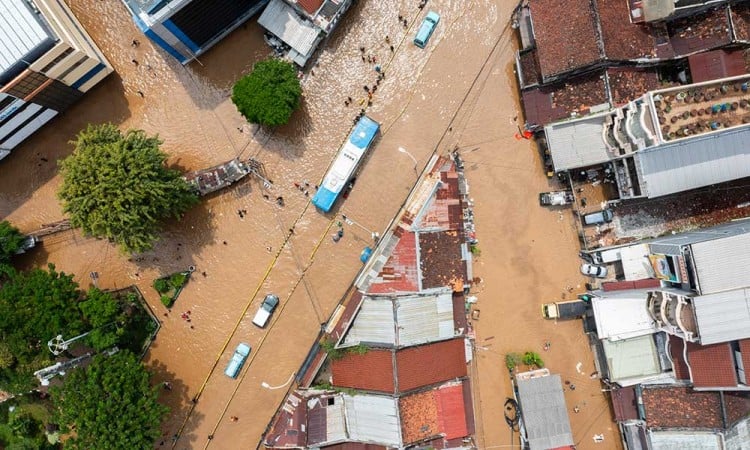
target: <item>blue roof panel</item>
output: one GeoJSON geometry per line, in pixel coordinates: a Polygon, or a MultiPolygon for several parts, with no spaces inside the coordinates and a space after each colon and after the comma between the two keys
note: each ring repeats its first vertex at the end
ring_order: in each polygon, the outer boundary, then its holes
{"type": "Polygon", "coordinates": [[[362,149],[367,148],[373,140],[379,129],[379,124],[365,115],[359,121],[350,135],[349,139],[352,144],[362,149]]]}
{"type": "Polygon", "coordinates": [[[339,193],[335,193],[321,186],[313,198],[312,203],[318,208],[324,212],[328,212],[332,207],[339,193]]]}

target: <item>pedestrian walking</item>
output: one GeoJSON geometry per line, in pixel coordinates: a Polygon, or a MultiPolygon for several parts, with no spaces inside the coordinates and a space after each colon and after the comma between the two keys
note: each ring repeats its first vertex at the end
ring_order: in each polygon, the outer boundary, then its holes
{"type": "Polygon", "coordinates": [[[395,51],[393,50],[395,50],[393,45],[390,45],[390,51],[393,52],[395,51]]]}
{"type": "Polygon", "coordinates": [[[385,38],[385,42],[389,44],[390,44],[390,39],[388,35],[386,35],[385,38]]]}
{"type": "Polygon", "coordinates": [[[145,96],[144,94],[141,90],[137,90],[137,95],[138,95],[142,98],[146,97],[145,96]]]}
{"type": "Polygon", "coordinates": [[[131,59],[131,61],[137,68],[139,64],[137,60],[135,59],[131,59]]]}
{"type": "Polygon", "coordinates": [[[134,47],[134,48],[139,46],[140,44],[140,43],[137,39],[133,39],[131,43],[131,46],[134,47]]]}
{"type": "Polygon", "coordinates": [[[238,421],[238,417],[236,416],[231,416],[230,419],[231,422],[236,422],[238,421]]]}

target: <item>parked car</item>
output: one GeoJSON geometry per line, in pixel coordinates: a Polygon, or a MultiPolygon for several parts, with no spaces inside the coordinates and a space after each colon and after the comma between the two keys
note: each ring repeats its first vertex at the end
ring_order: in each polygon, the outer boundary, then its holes
{"type": "Polygon", "coordinates": [[[413,42],[417,46],[421,48],[425,47],[440,20],[440,15],[433,11],[430,11],[423,20],[415,37],[413,42]]]}
{"type": "Polygon", "coordinates": [[[252,323],[261,328],[264,328],[270,318],[272,314],[275,310],[279,303],[279,299],[276,295],[272,294],[268,294],[264,299],[257,312],[253,319],[252,323]]]}
{"type": "Polygon", "coordinates": [[[553,191],[549,192],[543,192],[539,194],[539,202],[541,206],[560,206],[567,205],[573,203],[575,199],[572,191],[553,191]]]}
{"type": "Polygon", "coordinates": [[[231,378],[236,378],[240,371],[251,351],[251,347],[244,343],[240,343],[237,347],[234,353],[225,370],[225,374],[231,378]]]}
{"type": "Polygon", "coordinates": [[[583,221],[584,225],[597,225],[611,222],[614,217],[614,213],[609,209],[605,209],[600,211],[587,214],[583,216],[583,221]]]}
{"type": "Polygon", "coordinates": [[[581,274],[585,275],[598,278],[605,278],[608,273],[607,267],[585,263],[580,266],[581,274]]]}

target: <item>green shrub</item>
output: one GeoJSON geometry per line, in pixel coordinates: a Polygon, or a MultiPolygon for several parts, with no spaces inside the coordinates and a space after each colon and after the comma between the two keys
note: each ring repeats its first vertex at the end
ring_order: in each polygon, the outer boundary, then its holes
{"type": "Polygon", "coordinates": [[[523,363],[528,366],[533,367],[542,368],[544,367],[544,363],[539,354],[535,352],[527,351],[523,357],[523,363]]]}
{"type": "Polygon", "coordinates": [[[171,276],[169,281],[171,285],[171,287],[175,289],[179,289],[181,287],[185,284],[187,280],[187,276],[183,273],[176,273],[171,276]]]}
{"type": "Polygon", "coordinates": [[[505,355],[505,360],[507,369],[512,372],[522,361],[522,356],[517,353],[509,353],[505,355]]]}
{"type": "Polygon", "coordinates": [[[173,304],[173,300],[171,296],[166,295],[162,295],[160,298],[162,304],[168,308],[170,308],[173,304]]]}
{"type": "Polygon", "coordinates": [[[470,250],[472,254],[472,255],[477,257],[481,256],[481,251],[479,247],[475,244],[471,244],[470,246],[470,250]]]}
{"type": "Polygon", "coordinates": [[[170,288],[168,281],[165,279],[160,278],[154,281],[153,286],[156,291],[161,294],[168,292],[170,288]]]}

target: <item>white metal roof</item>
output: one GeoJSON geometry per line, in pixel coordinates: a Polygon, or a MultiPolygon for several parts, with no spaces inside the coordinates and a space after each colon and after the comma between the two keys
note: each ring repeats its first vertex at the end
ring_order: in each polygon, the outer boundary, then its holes
{"type": "Polygon", "coordinates": [[[651,450],[725,450],[722,444],[720,434],[708,431],[699,431],[681,430],[679,431],[649,431],[649,435],[651,443],[651,450]]]}
{"type": "Polygon", "coordinates": [[[605,118],[612,113],[608,112],[577,119],[549,124],[544,128],[555,171],[560,171],[589,166],[605,162],[610,159],[603,137],[605,118]]]}
{"type": "Polygon", "coordinates": [[[568,446],[574,444],[560,376],[556,374],[528,379],[517,379],[517,383],[519,395],[519,404],[529,445],[531,450],[546,449],[568,446]]]}
{"type": "Polygon", "coordinates": [[[617,382],[623,386],[627,386],[638,383],[629,383],[628,379],[641,379],[661,374],[661,369],[655,344],[652,335],[646,335],[617,341],[606,340],[602,342],[609,371],[610,381],[617,382]]]}
{"type": "Polygon", "coordinates": [[[641,186],[645,195],[650,198],[657,197],[750,176],[750,148],[747,144],[750,139],[750,127],[743,127],[666,144],[636,153],[636,163],[640,168],[641,186]]]}
{"type": "Polygon", "coordinates": [[[750,232],[732,236],[722,237],[712,240],[692,244],[691,249],[701,294],[708,294],[750,286],[750,232]]]}
{"type": "Polygon", "coordinates": [[[398,346],[410,346],[453,338],[455,334],[455,324],[453,318],[453,307],[451,290],[447,288],[439,288],[415,294],[369,297],[364,297],[362,304],[343,342],[346,345],[362,342],[398,346]]]}
{"type": "Polygon", "coordinates": [[[592,301],[592,308],[596,322],[598,338],[607,339],[614,341],[645,335],[650,335],[657,331],[657,327],[648,313],[646,297],[646,291],[625,291],[620,295],[611,294],[604,297],[594,297],[592,301]]]}
{"type": "Polygon", "coordinates": [[[325,427],[326,431],[326,442],[333,442],[347,440],[344,404],[343,398],[335,396],[333,405],[328,405],[325,407],[326,419],[325,427]]]}
{"type": "Polygon", "coordinates": [[[312,23],[304,19],[295,12],[293,8],[280,0],[271,0],[259,18],[258,23],[287,44],[295,51],[300,54],[309,57],[318,41],[321,31],[312,23]]]}
{"type": "Polygon", "coordinates": [[[383,445],[401,447],[401,430],[396,399],[391,397],[370,395],[359,395],[351,396],[344,394],[346,423],[349,439],[353,441],[378,443],[383,445]]]}
{"type": "Polygon", "coordinates": [[[693,303],[700,340],[703,345],[726,342],[741,339],[750,338],[750,287],[694,297],[693,303]]]}
{"type": "Polygon", "coordinates": [[[397,313],[398,346],[410,346],[454,337],[455,333],[454,328],[452,294],[449,290],[445,290],[442,294],[429,297],[409,297],[401,298],[396,301],[397,313]]]}
{"type": "Polygon", "coordinates": [[[43,18],[32,10],[25,0],[0,0],[0,75],[23,59],[39,47],[56,39],[49,28],[42,25],[43,18]]]}
{"type": "Polygon", "coordinates": [[[648,258],[649,250],[648,244],[639,244],[620,248],[621,263],[623,268],[624,276],[626,281],[632,281],[641,280],[654,277],[654,272],[652,267],[648,258]]]}

